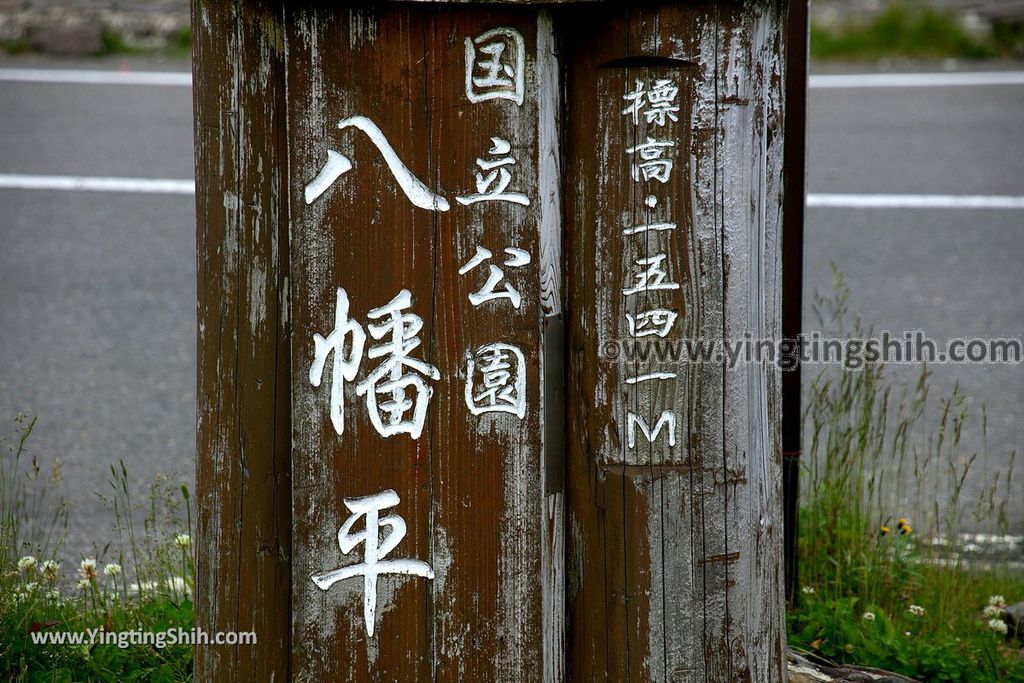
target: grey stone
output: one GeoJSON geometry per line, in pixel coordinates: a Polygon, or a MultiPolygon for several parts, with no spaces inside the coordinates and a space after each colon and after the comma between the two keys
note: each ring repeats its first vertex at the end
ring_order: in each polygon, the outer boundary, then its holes
{"type": "Polygon", "coordinates": [[[790,683],[823,683],[827,682],[836,683],[920,683],[913,679],[896,674],[869,667],[859,667],[850,665],[830,666],[814,661],[790,650],[788,658],[790,683]]]}

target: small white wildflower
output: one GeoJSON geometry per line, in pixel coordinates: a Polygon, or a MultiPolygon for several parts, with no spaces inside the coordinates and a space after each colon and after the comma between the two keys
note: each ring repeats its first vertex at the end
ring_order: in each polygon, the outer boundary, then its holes
{"type": "Polygon", "coordinates": [[[925,613],[925,608],[921,606],[917,605],[911,604],[908,609],[911,614],[915,616],[923,616],[925,613]]]}
{"type": "Polygon", "coordinates": [[[816,592],[815,588],[810,586],[805,586],[801,588],[802,593],[808,595],[815,594],[816,592]]]}
{"type": "Polygon", "coordinates": [[[1007,624],[1001,619],[992,619],[987,622],[988,627],[992,630],[1000,634],[1006,635],[1008,629],[1007,624]]]}
{"type": "Polygon", "coordinates": [[[1003,609],[994,605],[987,605],[983,610],[983,616],[988,618],[992,618],[1001,617],[1003,613],[1003,609]]]}
{"type": "Polygon", "coordinates": [[[875,620],[876,619],[876,615],[872,612],[868,611],[870,612],[864,612],[862,616],[863,619],[870,622],[875,620]]]}
{"type": "Polygon", "coordinates": [[[80,564],[79,573],[82,579],[89,580],[93,579],[97,577],[97,564],[95,558],[87,558],[82,560],[80,564]]]}
{"type": "Polygon", "coordinates": [[[91,585],[91,580],[83,578],[78,581],[77,586],[79,590],[88,590],[91,585]]]}
{"type": "Polygon", "coordinates": [[[47,598],[54,601],[59,601],[61,597],[60,590],[54,588],[47,591],[47,598]]]}
{"type": "Polygon", "coordinates": [[[58,579],[59,565],[55,560],[46,560],[41,565],[41,573],[44,578],[51,582],[55,582],[58,579]]]}
{"type": "Polygon", "coordinates": [[[177,533],[174,537],[174,541],[176,545],[180,548],[185,549],[190,548],[192,541],[190,535],[185,533],[177,533]]]}
{"type": "Polygon", "coordinates": [[[989,597],[988,604],[995,607],[1002,608],[1006,608],[1006,601],[1003,595],[994,595],[989,597]]]}
{"type": "Polygon", "coordinates": [[[104,574],[110,577],[114,577],[122,573],[122,568],[120,564],[116,563],[108,563],[104,568],[104,574]]]}
{"type": "Polygon", "coordinates": [[[25,584],[23,588],[26,594],[33,594],[37,590],[38,586],[37,582],[32,581],[25,584]]]}
{"type": "Polygon", "coordinates": [[[37,565],[37,560],[34,556],[28,555],[18,559],[17,565],[19,570],[30,573],[34,571],[37,565]]]}

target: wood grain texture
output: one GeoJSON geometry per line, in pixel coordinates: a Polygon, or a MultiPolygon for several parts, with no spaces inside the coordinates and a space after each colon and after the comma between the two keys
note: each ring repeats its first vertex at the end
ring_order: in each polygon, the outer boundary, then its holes
{"type": "Polygon", "coordinates": [[[782,9],[770,4],[690,3],[592,12],[587,24],[566,32],[567,112],[567,215],[569,275],[568,510],[569,655],[571,680],[780,681],[785,673],[781,562],[781,499],[777,371],[773,364],[669,363],[632,359],[602,360],[612,342],[633,341],[624,316],[659,307],[680,313],[667,340],[777,337],[782,128],[782,9]],[[642,118],[637,126],[621,112],[636,80],[672,79],[680,88],[679,122],[654,129],[642,118]],[[674,167],[668,183],[632,179],[626,150],[650,137],[675,140],[674,167]],[[638,271],[636,260],[662,254],[668,278],[681,288],[623,295],[638,271]],[[671,411],[677,424],[674,448],[664,431],[651,444],[638,431],[634,447],[629,446],[629,413],[635,413],[652,427],[663,411],[671,411]],[[624,235],[623,226],[672,221],[677,229],[624,235]],[[657,371],[673,371],[677,377],[629,385],[625,379],[657,371]]]}
{"type": "Polygon", "coordinates": [[[562,91],[563,81],[553,18],[548,9],[538,13],[537,49],[539,190],[540,208],[540,309],[542,316],[541,390],[543,455],[542,488],[544,495],[541,534],[542,637],[543,681],[548,683],[563,681],[565,677],[565,576],[565,342],[564,297],[566,272],[562,247],[563,235],[562,180],[564,176],[562,91]]]}
{"type": "Polygon", "coordinates": [[[285,680],[289,678],[290,633],[289,601],[291,528],[290,513],[290,342],[287,309],[288,235],[285,203],[281,201],[284,178],[284,58],[278,6],[262,0],[224,3],[199,0],[193,3],[198,276],[197,531],[196,625],[206,631],[256,631],[258,646],[197,646],[195,680],[285,680]]]}
{"type": "Polygon", "coordinates": [[[778,375],[772,364],[607,363],[599,354],[608,342],[629,340],[625,316],[664,306],[680,316],[669,339],[778,337],[782,131],[782,7],[769,2],[551,8],[382,3],[339,8],[307,0],[193,0],[199,281],[198,546],[197,624],[207,630],[256,630],[258,647],[199,647],[196,680],[547,680],[780,681],[784,676],[778,375]],[[422,325],[412,357],[438,368],[421,437],[381,436],[355,386],[383,361],[364,353],[357,377],[343,389],[344,433],[339,436],[330,416],[331,355],[319,387],[309,382],[315,336],[332,332],[339,286],[372,347],[369,313],[406,288],[422,325]],[[362,578],[349,578],[321,591],[311,576],[361,561],[362,548],[343,554],[338,530],[351,516],[344,499],[395,490],[407,534],[387,558],[426,561],[434,577],[380,576],[374,635],[367,634],[362,578]],[[467,354],[492,341],[516,345],[525,356],[526,414],[471,413],[466,404],[467,354]],[[523,37],[524,100],[468,101],[465,90],[466,41],[503,26],[523,37]],[[508,141],[515,162],[508,191],[524,193],[531,202],[460,204],[497,137],[508,141]],[[622,117],[624,92],[666,77],[678,86],[678,119],[656,131],[622,117]],[[451,203],[447,212],[414,207],[366,132],[337,126],[354,115],[371,118],[415,178],[451,203]],[[632,180],[630,148],[656,132],[674,140],[672,179],[663,184],[632,180]],[[660,255],[674,289],[622,294],[638,275],[636,261],[660,255]],[[504,279],[523,296],[518,309],[505,299],[474,305],[469,297],[485,285],[488,264],[502,266],[504,279]],[[629,444],[630,413],[652,427],[665,410],[675,415],[675,443],[662,436],[629,444]],[[349,168],[310,203],[304,191],[328,160],[328,150],[351,160],[349,168]],[[623,234],[624,228],[670,219],[676,228],[623,234]],[[630,385],[624,380],[656,370],[676,377],[630,385]],[[492,254],[483,265],[460,273],[480,246],[492,254]],[[531,263],[510,267],[506,248],[524,249],[531,263]]]}
{"type": "MultiPolygon", "coordinates": [[[[542,476],[540,363],[541,355],[541,225],[546,196],[541,187],[539,79],[551,73],[538,67],[538,17],[535,11],[456,12],[427,7],[380,6],[345,11],[296,3],[287,13],[293,351],[294,668],[297,677],[315,680],[541,680],[545,657],[560,656],[543,638],[542,532],[557,515],[546,506],[542,476]],[[345,433],[339,438],[328,419],[328,387],[312,387],[307,379],[315,332],[326,335],[333,326],[335,289],[344,286],[351,301],[351,318],[365,322],[368,310],[387,303],[402,287],[411,291],[412,311],[423,318],[422,346],[412,354],[439,369],[422,437],[416,441],[405,434],[384,438],[369,424],[366,406],[350,384],[345,390],[345,433]],[[409,533],[389,557],[424,560],[434,568],[434,579],[381,576],[376,635],[369,637],[364,624],[361,581],[349,579],[323,592],[308,577],[356,560],[339,552],[336,533],[349,514],[341,499],[385,490],[396,490],[409,533]],[[498,27],[514,28],[524,37],[526,94],[521,105],[502,99],[471,103],[465,93],[466,40],[498,27]],[[523,419],[507,413],[470,414],[464,396],[468,352],[492,341],[517,345],[525,356],[527,408],[523,419]],[[414,175],[451,202],[448,212],[414,208],[365,136],[338,130],[336,123],[351,116],[371,117],[414,175]],[[477,159],[488,159],[494,136],[508,141],[516,161],[508,191],[525,192],[531,203],[483,202],[464,206],[454,199],[474,191],[477,159]],[[460,274],[480,246],[501,266],[508,248],[524,249],[532,258],[526,267],[503,266],[504,278],[523,295],[518,309],[505,299],[472,305],[469,295],[480,290],[487,278],[487,265],[460,274]],[[353,160],[353,168],[314,203],[306,205],[302,187],[316,176],[331,148],[353,160]]],[[[376,364],[364,357],[363,375],[376,364]]]]}

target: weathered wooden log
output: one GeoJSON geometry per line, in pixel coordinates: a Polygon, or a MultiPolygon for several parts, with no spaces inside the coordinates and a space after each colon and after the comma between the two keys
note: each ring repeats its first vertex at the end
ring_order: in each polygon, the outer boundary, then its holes
{"type": "Polygon", "coordinates": [[[683,342],[779,338],[783,51],[783,10],[777,5],[704,2],[656,5],[629,11],[595,11],[566,35],[567,109],[567,230],[569,234],[569,425],[567,506],[569,657],[573,680],[781,681],[785,668],[782,556],[782,507],[778,369],[771,361],[725,367],[723,361],[687,362],[683,342]],[[652,107],[655,101],[679,107],[674,113],[652,107]],[[657,358],[673,348],[683,356],[657,358]]]}
{"type": "Polygon", "coordinates": [[[200,286],[199,542],[200,546],[199,625],[210,631],[254,626],[261,644],[248,650],[201,647],[196,661],[199,677],[418,680],[537,680],[561,676],[563,619],[560,468],[545,468],[542,376],[547,346],[559,352],[561,272],[556,108],[559,94],[551,21],[546,13],[523,9],[459,12],[385,4],[356,9],[278,3],[274,8],[246,0],[226,6],[196,2],[196,96],[200,286]],[[510,63],[511,88],[486,83],[493,44],[510,63]]]}
{"type": "MultiPolygon", "coordinates": [[[[543,480],[541,366],[543,354],[542,320],[558,293],[548,285],[561,279],[557,254],[545,249],[558,235],[558,208],[545,201],[558,177],[543,167],[554,146],[551,96],[551,24],[541,14],[516,8],[453,12],[422,6],[379,5],[366,10],[339,11],[333,7],[300,7],[285,13],[285,38],[288,49],[288,146],[293,346],[293,673],[332,680],[357,680],[371,672],[382,680],[540,680],[546,657],[562,656],[545,648],[542,558],[548,520],[543,480]],[[363,372],[375,372],[373,345],[383,348],[388,339],[371,333],[387,320],[373,311],[407,291],[406,325],[423,325],[415,335],[423,344],[409,357],[431,368],[410,366],[397,374],[423,382],[414,400],[427,411],[405,434],[391,415],[375,424],[366,381],[344,388],[344,433],[327,419],[326,380],[317,388],[308,378],[315,334],[327,335],[334,326],[338,288],[345,289],[351,319],[368,321],[363,372]],[[429,563],[432,579],[380,578],[375,633],[365,628],[363,582],[348,580],[325,591],[307,577],[340,564],[337,533],[350,514],[343,499],[389,489],[397,492],[408,535],[390,555],[429,563]],[[483,72],[469,63],[487,45],[499,46],[510,68],[509,89],[492,98],[470,80],[483,72]],[[350,158],[353,168],[312,202],[306,191],[333,149],[350,158]],[[402,186],[380,147],[385,144],[423,187],[402,186]],[[483,384],[508,379],[489,399],[483,384]]],[[[397,400],[392,389],[378,387],[379,400],[397,400]]]]}
{"type": "Polygon", "coordinates": [[[258,646],[197,646],[195,680],[284,680],[288,678],[290,653],[291,519],[291,438],[290,385],[291,327],[288,320],[288,223],[282,191],[286,187],[284,54],[275,2],[250,0],[243,2],[193,2],[198,275],[197,548],[196,625],[207,631],[256,631],[258,646]]]}
{"type": "Polygon", "coordinates": [[[198,544],[197,625],[207,631],[256,630],[258,646],[199,646],[196,680],[783,680],[780,454],[778,440],[778,375],[771,363],[665,365],[606,357],[609,344],[659,339],[778,336],[783,76],[782,4],[715,2],[622,7],[573,3],[558,8],[382,3],[349,7],[280,0],[193,1],[199,281],[198,544]]]}

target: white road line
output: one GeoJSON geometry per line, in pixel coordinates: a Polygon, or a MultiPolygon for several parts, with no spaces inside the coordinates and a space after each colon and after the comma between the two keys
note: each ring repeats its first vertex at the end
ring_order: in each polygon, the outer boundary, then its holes
{"type": "MultiPolygon", "coordinates": [[[[1024,71],[984,71],[978,72],[832,74],[814,74],[809,77],[809,87],[813,89],[846,88],[944,87],[967,86],[1024,85],[1024,71]]],[[[191,74],[187,72],[131,71],[22,68],[0,68],[0,81],[46,83],[113,84],[167,86],[191,86],[191,74]]]]}
{"type": "MultiPolygon", "coordinates": [[[[807,207],[862,208],[916,208],[939,209],[1024,209],[1024,196],[1000,195],[953,195],[808,193],[807,198],[807,207]]],[[[194,181],[190,179],[165,179],[19,174],[0,174],[0,189],[116,192],[127,193],[195,195],[194,181]]]]}
{"type": "Polygon", "coordinates": [[[40,190],[86,191],[109,192],[194,195],[195,191],[194,181],[190,179],[158,179],[46,175],[0,174],[0,188],[40,190]]]}
{"type": "Polygon", "coordinates": [[[1024,85],[1024,71],[992,71],[988,72],[901,73],[849,74],[817,74],[809,76],[809,85],[811,89],[932,87],[1017,85],[1024,85]]]}
{"type": "Polygon", "coordinates": [[[807,197],[807,207],[868,208],[916,208],[939,209],[1024,209],[1024,196],[990,195],[873,194],[872,194],[809,193],[807,197]]]}
{"type": "Polygon", "coordinates": [[[122,71],[106,70],[70,70],[23,68],[2,68],[0,72],[0,81],[7,81],[37,83],[107,84],[169,86],[191,86],[191,74],[187,72],[122,71]]]}

